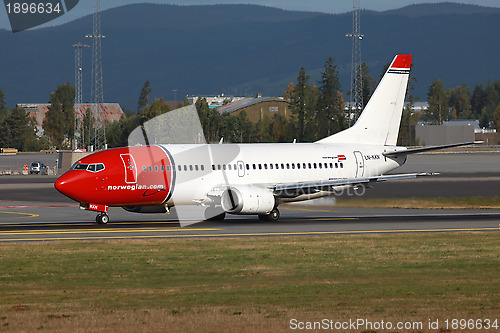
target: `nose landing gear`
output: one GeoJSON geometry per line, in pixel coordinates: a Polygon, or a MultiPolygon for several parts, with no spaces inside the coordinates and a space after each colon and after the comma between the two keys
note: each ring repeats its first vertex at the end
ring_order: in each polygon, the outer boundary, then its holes
{"type": "Polygon", "coordinates": [[[109,217],[106,212],[107,212],[109,208],[107,205],[88,203],[80,203],[80,208],[83,210],[88,210],[97,212],[98,214],[95,219],[97,224],[107,224],[109,221],[109,217]]]}
{"type": "Polygon", "coordinates": [[[109,221],[109,217],[104,211],[96,216],[96,223],[99,224],[107,224],[109,221]]]}

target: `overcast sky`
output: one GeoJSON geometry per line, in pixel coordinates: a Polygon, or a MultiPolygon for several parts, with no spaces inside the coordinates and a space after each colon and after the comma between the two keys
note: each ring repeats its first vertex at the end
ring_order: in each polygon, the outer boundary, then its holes
{"type": "MultiPolygon", "coordinates": [[[[222,3],[241,4],[255,4],[291,10],[312,11],[330,13],[342,13],[352,10],[353,4],[353,0],[251,0],[101,0],[101,9],[103,10],[128,4],[137,3],[154,3],[187,5],[202,4],[218,4],[222,3]]],[[[379,11],[400,8],[411,4],[422,3],[456,2],[473,4],[492,7],[500,7],[500,0],[463,0],[459,1],[445,0],[360,0],[361,8],[379,11]]],[[[80,0],[77,6],[67,14],[45,25],[55,25],[67,22],[92,13],[94,8],[95,1],[91,0],[80,0]]],[[[5,6],[0,12],[0,28],[10,29],[6,13],[5,6]]]]}

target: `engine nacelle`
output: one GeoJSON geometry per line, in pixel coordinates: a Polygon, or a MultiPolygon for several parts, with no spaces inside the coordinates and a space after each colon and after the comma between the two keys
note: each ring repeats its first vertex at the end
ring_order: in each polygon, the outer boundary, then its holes
{"type": "Polygon", "coordinates": [[[228,187],[223,193],[221,197],[221,205],[225,212],[233,214],[268,214],[275,206],[275,198],[272,192],[268,189],[252,186],[239,186],[237,187],[228,187]]]}
{"type": "Polygon", "coordinates": [[[162,205],[158,206],[123,206],[122,208],[127,211],[129,212],[140,213],[166,213],[167,209],[162,205]]]}

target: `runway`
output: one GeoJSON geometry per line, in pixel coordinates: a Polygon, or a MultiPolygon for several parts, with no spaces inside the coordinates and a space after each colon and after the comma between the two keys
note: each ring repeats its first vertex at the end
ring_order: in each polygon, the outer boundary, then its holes
{"type": "Polygon", "coordinates": [[[136,214],[127,212],[119,208],[110,208],[111,222],[107,225],[98,225],[93,223],[94,213],[79,210],[77,206],[72,204],[53,204],[0,202],[0,242],[75,240],[178,238],[252,237],[329,235],[352,234],[400,233],[431,232],[499,231],[500,210],[445,210],[349,208],[324,207],[288,205],[281,207],[282,219],[278,222],[263,222],[252,216],[230,216],[221,222],[200,222],[195,217],[202,211],[194,207],[187,208],[182,214],[182,223],[178,223],[175,211],[170,214],[136,214]]]}

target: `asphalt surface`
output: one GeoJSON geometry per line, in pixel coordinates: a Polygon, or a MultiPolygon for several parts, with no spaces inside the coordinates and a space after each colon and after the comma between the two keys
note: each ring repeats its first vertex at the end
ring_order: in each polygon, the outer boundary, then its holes
{"type": "Polygon", "coordinates": [[[129,213],[119,208],[111,208],[109,213],[112,219],[108,225],[98,225],[93,222],[95,214],[87,211],[80,211],[76,205],[60,204],[45,205],[29,203],[2,202],[0,208],[0,242],[63,240],[96,240],[133,238],[137,239],[170,238],[258,237],[357,234],[427,232],[490,231],[499,232],[500,210],[431,210],[409,209],[372,209],[303,206],[281,207],[282,219],[278,222],[262,222],[255,217],[231,216],[221,222],[200,222],[195,209],[191,208],[188,213],[184,212],[180,224],[175,213],[150,215],[129,213]]]}
{"type": "MultiPolygon", "coordinates": [[[[222,222],[200,222],[203,209],[194,207],[180,207],[168,214],[137,214],[127,212],[120,208],[110,208],[110,224],[102,226],[94,223],[96,213],[80,210],[77,204],[55,190],[53,184],[57,176],[0,176],[0,242],[55,240],[82,240],[136,238],[238,237],[259,236],[286,236],[418,232],[499,231],[500,210],[453,210],[342,208],[335,207],[331,202],[320,201],[321,205],[316,205],[314,201],[305,205],[280,205],[281,219],[278,223],[262,222],[253,216],[229,216],[222,222]]],[[[455,197],[500,195],[500,160],[500,153],[481,153],[477,154],[431,154],[411,156],[416,166],[410,160],[398,172],[424,171],[441,172],[447,168],[451,171],[437,176],[375,184],[375,189],[366,189],[365,197],[455,197]]],[[[346,198],[354,193],[346,193],[342,196],[346,198]]]]}

